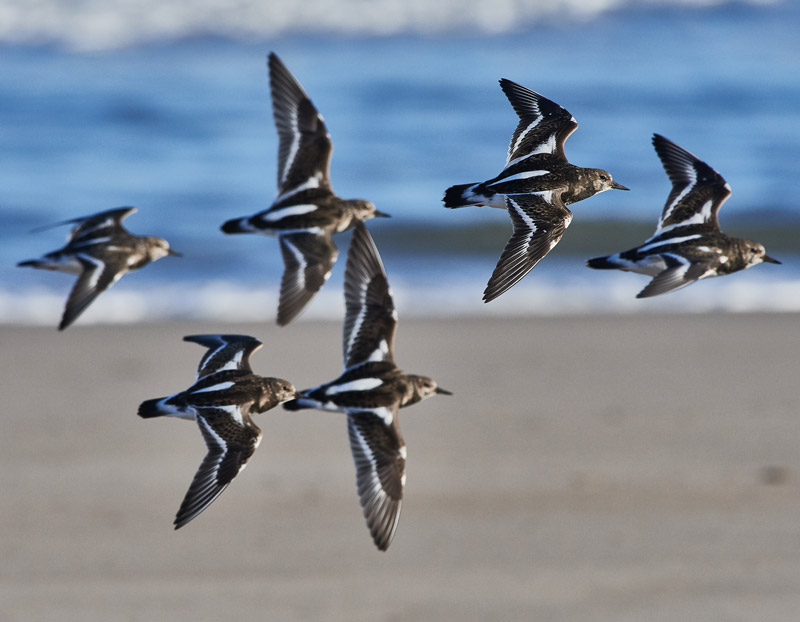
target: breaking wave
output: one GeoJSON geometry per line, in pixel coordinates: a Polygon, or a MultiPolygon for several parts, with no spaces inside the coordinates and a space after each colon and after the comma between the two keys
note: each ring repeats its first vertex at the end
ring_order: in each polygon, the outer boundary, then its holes
{"type": "MultiPolygon", "coordinates": [[[[450,263],[417,275],[400,272],[389,273],[400,318],[429,317],[547,316],[564,315],[693,313],[777,313],[800,312],[800,282],[793,267],[800,263],[791,255],[784,266],[759,266],[730,276],[708,279],[667,295],[646,299],[636,299],[635,295],[649,280],[645,276],[619,272],[600,273],[551,258],[550,266],[542,265],[507,293],[489,305],[481,302],[481,294],[492,265],[487,264],[485,274],[476,270],[454,273],[450,263]]],[[[142,287],[134,275],[103,294],[78,321],[82,324],[109,323],[116,324],[181,320],[200,320],[234,322],[274,322],[277,305],[277,286],[263,286],[219,280],[200,283],[159,284],[142,287]]],[[[0,289],[0,323],[57,326],[71,283],[69,278],[61,278],[57,287],[31,286],[12,291],[0,289]]],[[[332,279],[310,304],[300,320],[342,320],[344,309],[340,279],[332,279]]]]}
{"type": "Polygon", "coordinates": [[[647,11],[679,8],[685,11],[745,4],[753,6],[777,4],[776,0],[681,0],[551,0],[547,2],[532,2],[528,0],[436,0],[306,0],[299,2],[292,0],[241,0],[232,10],[230,0],[203,0],[196,2],[173,0],[44,0],[33,3],[28,0],[5,0],[0,7],[0,42],[8,44],[52,44],[78,50],[100,50],[202,37],[218,37],[246,41],[260,41],[272,37],[300,34],[320,34],[369,37],[407,34],[430,35],[452,34],[461,35],[499,34],[517,31],[552,21],[586,22],[619,10],[647,11]]]}

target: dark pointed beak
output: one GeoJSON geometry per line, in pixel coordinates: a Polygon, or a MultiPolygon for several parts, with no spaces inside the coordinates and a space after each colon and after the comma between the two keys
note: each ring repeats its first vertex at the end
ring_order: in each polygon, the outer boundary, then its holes
{"type": "Polygon", "coordinates": [[[376,217],[390,218],[391,217],[389,214],[382,212],[378,210],[375,210],[374,215],[376,217]]]}
{"type": "Polygon", "coordinates": [[[169,249],[168,252],[169,255],[180,257],[183,257],[182,253],[169,249]]]}
{"type": "Polygon", "coordinates": [[[776,264],[781,264],[783,263],[769,256],[765,255],[764,254],[763,261],[764,262],[766,262],[776,264]]]}
{"type": "Polygon", "coordinates": [[[621,184],[618,183],[614,181],[612,181],[611,188],[616,189],[622,190],[629,191],[630,189],[621,184]]]}
{"type": "Polygon", "coordinates": [[[436,394],[449,395],[453,395],[453,393],[444,389],[440,388],[442,387],[437,387],[435,391],[436,394]]]}

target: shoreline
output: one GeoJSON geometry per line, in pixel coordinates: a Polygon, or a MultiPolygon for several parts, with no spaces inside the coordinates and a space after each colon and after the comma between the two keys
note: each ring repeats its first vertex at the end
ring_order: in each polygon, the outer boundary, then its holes
{"type": "Polygon", "coordinates": [[[202,621],[227,617],[291,620],[495,620],[550,619],[577,621],[715,620],[735,611],[753,611],[768,620],[793,620],[800,591],[800,462],[796,380],[800,313],[504,318],[400,319],[395,352],[401,369],[432,376],[454,396],[437,396],[401,411],[399,420],[408,448],[408,480],[398,532],[388,553],[375,550],[361,516],[343,416],[329,412],[272,410],[254,417],[265,437],[249,465],[203,514],[178,532],[170,524],[205,450],[194,422],[137,418],[138,402],[188,387],[204,349],[181,338],[199,332],[240,332],[258,337],[266,344],[250,358],[255,373],[284,377],[302,389],[330,379],[341,371],[341,322],[299,321],[283,329],[268,323],[173,322],[111,326],[74,326],[60,334],[55,328],[0,325],[6,405],[6,432],[0,439],[4,508],[0,608],[13,620],[143,620],[166,614],[202,621]]]}

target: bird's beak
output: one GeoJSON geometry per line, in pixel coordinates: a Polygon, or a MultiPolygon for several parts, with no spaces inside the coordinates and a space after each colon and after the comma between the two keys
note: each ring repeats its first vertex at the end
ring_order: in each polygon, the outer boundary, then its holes
{"type": "Polygon", "coordinates": [[[453,393],[444,389],[440,387],[436,387],[435,392],[436,394],[449,395],[453,395],[453,393]]]}
{"type": "Polygon", "coordinates": [[[183,257],[182,253],[169,249],[168,252],[169,255],[171,255],[179,257],[183,257]]]}
{"type": "Polygon", "coordinates": [[[614,181],[612,181],[611,188],[616,189],[622,190],[629,191],[630,189],[621,184],[618,183],[614,181]]]}
{"type": "Polygon", "coordinates": [[[382,212],[378,210],[375,210],[374,215],[376,217],[390,218],[391,217],[389,214],[382,212]]]}
{"type": "Polygon", "coordinates": [[[781,264],[783,263],[769,256],[765,255],[761,261],[776,264],[781,264]]]}

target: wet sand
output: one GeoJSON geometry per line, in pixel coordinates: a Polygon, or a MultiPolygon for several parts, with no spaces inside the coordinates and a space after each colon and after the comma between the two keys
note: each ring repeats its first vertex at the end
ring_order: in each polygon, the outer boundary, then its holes
{"type": "Polygon", "coordinates": [[[341,369],[341,324],[300,320],[285,329],[269,324],[225,326],[202,322],[125,326],[74,326],[60,334],[54,328],[0,327],[4,408],[0,452],[2,488],[0,607],[2,620],[117,621],[162,620],[391,621],[471,620],[628,621],[796,620],[800,606],[800,436],[799,397],[800,315],[684,315],[401,321],[396,346],[397,363],[408,371],[434,376],[454,396],[437,396],[400,412],[408,449],[407,488],[400,525],[388,553],[375,550],[359,510],[343,415],[315,411],[289,412],[279,408],[255,417],[265,436],[247,469],[201,516],[177,532],[171,522],[205,449],[195,423],[171,419],[142,420],[135,415],[139,402],[188,387],[204,349],[181,338],[202,331],[252,334],[266,343],[250,360],[256,373],[284,377],[303,389],[333,378],[341,369]]]}

